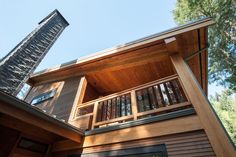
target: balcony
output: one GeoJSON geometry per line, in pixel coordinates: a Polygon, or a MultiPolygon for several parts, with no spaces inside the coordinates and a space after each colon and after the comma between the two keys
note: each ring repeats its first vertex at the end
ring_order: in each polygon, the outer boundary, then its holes
{"type": "Polygon", "coordinates": [[[76,109],[73,119],[71,122],[74,126],[81,128],[85,130],[93,130],[99,128],[110,126],[118,125],[124,123],[132,121],[137,121],[141,119],[161,115],[192,107],[191,104],[183,88],[182,89],[182,84],[177,75],[176,74],[157,80],[120,92],[102,97],[85,103],[79,104],[76,109]]]}

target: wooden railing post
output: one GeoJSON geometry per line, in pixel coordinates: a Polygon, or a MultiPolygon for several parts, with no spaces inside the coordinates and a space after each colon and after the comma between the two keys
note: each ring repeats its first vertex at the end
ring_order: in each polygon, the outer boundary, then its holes
{"type": "Polygon", "coordinates": [[[84,96],[87,85],[87,81],[85,77],[86,76],[82,77],[81,76],[79,86],[77,90],[75,98],[73,104],[70,114],[68,122],[69,120],[69,122],[72,121],[75,117],[78,105],[79,104],[81,104],[84,96]]]}
{"type": "Polygon", "coordinates": [[[98,110],[98,106],[99,104],[97,100],[94,105],[93,116],[93,118],[91,130],[93,130],[94,129],[97,118],[98,110]]]}
{"type": "Polygon", "coordinates": [[[132,113],[134,117],[134,120],[137,120],[137,115],[138,111],[137,106],[137,102],[135,90],[132,90],[131,93],[131,99],[132,113]]]}

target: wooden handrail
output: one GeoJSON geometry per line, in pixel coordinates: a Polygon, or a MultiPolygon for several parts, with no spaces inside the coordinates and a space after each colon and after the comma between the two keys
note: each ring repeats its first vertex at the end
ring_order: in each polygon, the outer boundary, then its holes
{"type": "Polygon", "coordinates": [[[128,115],[130,116],[125,116],[113,119],[105,121],[95,123],[94,125],[97,126],[103,125],[111,123],[116,123],[114,122],[122,121],[130,119],[133,119],[133,115],[128,115]]]}
{"type": "Polygon", "coordinates": [[[181,81],[179,80],[178,75],[175,74],[161,79],[157,80],[141,85],[119,92],[100,98],[84,103],[78,105],[76,112],[77,113],[79,109],[85,108],[94,105],[93,112],[82,115],[74,118],[79,120],[79,117],[90,116],[91,116],[92,120],[92,124],[91,129],[104,125],[112,124],[113,123],[125,121],[130,119],[135,121],[143,116],[169,111],[175,109],[191,106],[192,105],[188,98],[184,89],[182,89],[183,85],[181,81]],[[126,103],[127,94],[129,95],[127,100],[129,100],[128,105],[132,109],[126,110],[126,104],[125,105],[125,110],[121,109],[126,113],[121,115],[120,110],[116,111],[118,109],[115,107],[114,114],[111,108],[114,102],[118,106],[121,105],[123,101],[120,99],[124,97],[126,103]],[[168,97],[168,101],[172,101],[167,103],[164,101],[163,94],[163,90],[165,90],[164,93],[167,92],[166,95],[168,97]],[[147,91],[148,93],[149,100],[147,104],[147,93],[147,91]],[[108,104],[111,105],[108,110],[106,108],[108,104]],[[99,111],[105,117],[100,117],[99,111]],[[178,95],[176,92],[177,88],[180,92],[178,95]],[[119,99],[119,104],[116,103],[119,99]],[[160,86],[160,85],[162,85],[162,90],[160,86]],[[143,98],[139,99],[140,95],[141,97],[143,98]],[[182,100],[178,99],[182,97],[182,100]],[[130,111],[127,116],[127,112],[130,111]],[[118,112],[120,115],[117,116],[118,112]],[[104,105],[106,107],[103,109],[104,105]],[[175,85],[172,84],[175,82],[175,85]],[[159,95],[157,94],[159,91],[159,95]],[[142,106],[140,109],[140,105],[142,106]],[[141,91],[141,95],[140,94],[141,91]],[[115,116],[114,115],[115,112],[115,116]]]}
{"type": "Polygon", "coordinates": [[[78,117],[76,117],[76,118],[71,121],[74,121],[85,117],[92,116],[93,116],[93,113],[87,113],[89,114],[82,115],[78,117]]]}
{"type": "Polygon", "coordinates": [[[182,103],[176,104],[164,107],[163,107],[156,109],[151,110],[139,113],[137,113],[137,115],[138,117],[152,114],[157,113],[163,112],[166,111],[173,109],[180,108],[180,107],[184,107],[191,106],[191,103],[189,102],[184,102],[182,103]]]}
{"type": "Polygon", "coordinates": [[[178,78],[178,75],[176,74],[172,75],[169,75],[171,76],[166,77],[153,81],[147,83],[134,87],[127,89],[123,91],[112,94],[96,99],[95,99],[91,101],[85,102],[87,103],[78,104],[79,107],[89,106],[89,105],[93,104],[98,101],[99,102],[117,97],[121,95],[124,95],[129,93],[133,90],[136,90],[134,91],[141,89],[157,84],[159,84],[173,79],[178,78]]]}
{"type": "MultiPolygon", "coordinates": [[[[88,103],[79,104],[77,108],[79,108],[77,109],[87,107],[93,105],[94,105],[96,101],[92,101],[94,102],[88,103]]],[[[95,98],[95,100],[96,100],[96,99],[95,98]]]]}

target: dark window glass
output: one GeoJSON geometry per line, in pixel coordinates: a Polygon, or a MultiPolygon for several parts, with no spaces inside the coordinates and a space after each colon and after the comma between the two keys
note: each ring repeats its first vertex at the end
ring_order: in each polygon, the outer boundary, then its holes
{"type": "Polygon", "coordinates": [[[50,99],[53,98],[56,92],[56,89],[54,89],[50,91],[39,95],[35,97],[34,98],[31,102],[32,105],[36,105],[42,102],[50,99]]]}
{"type": "Polygon", "coordinates": [[[18,144],[18,147],[24,149],[25,149],[35,152],[39,153],[44,154],[47,152],[48,146],[48,145],[40,143],[41,142],[37,142],[26,138],[21,138],[21,139],[18,144]]]}
{"type": "Polygon", "coordinates": [[[162,157],[164,156],[159,153],[148,153],[146,154],[138,154],[132,155],[118,156],[121,157],[162,157]]]}

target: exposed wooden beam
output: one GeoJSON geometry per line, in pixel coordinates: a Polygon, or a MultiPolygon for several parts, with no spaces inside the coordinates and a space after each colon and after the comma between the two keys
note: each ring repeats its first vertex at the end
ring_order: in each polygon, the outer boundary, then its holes
{"type": "Polygon", "coordinates": [[[52,133],[38,127],[30,125],[30,124],[24,122],[12,117],[2,114],[0,117],[0,125],[16,130],[22,133],[20,134],[29,137],[33,139],[38,139],[36,140],[40,141],[44,143],[48,143],[49,144],[55,141],[58,137],[59,136],[52,133]],[[37,135],[36,133],[37,131],[37,135]]]}
{"type": "Polygon", "coordinates": [[[170,37],[172,38],[168,38],[164,40],[166,45],[169,45],[165,47],[167,48],[168,51],[168,54],[171,55],[173,53],[177,53],[178,51],[179,50],[177,41],[175,37],[170,37]]]}
{"type": "MultiPolygon", "coordinates": [[[[67,129],[58,125],[41,118],[23,110],[15,107],[10,104],[2,102],[0,102],[0,112],[20,120],[29,124],[43,129],[50,132],[72,140],[77,142],[81,142],[82,138],[80,134],[76,132],[69,129],[67,129]]],[[[20,103],[19,105],[21,105],[20,103]]]]}
{"type": "Polygon", "coordinates": [[[180,79],[183,84],[184,89],[187,91],[188,96],[196,111],[200,121],[206,133],[213,148],[215,152],[218,157],[234,157],[236,156],[236,152],[229,138],[217,116],[212,107],[208,101],[198,82],[194,76],[192,72],[179,54],[175,54],[171,56],[170,57],[177,73],[178,74],[180,79]]]}
{"type": "Polygon", "coordinates": [[[77,91],[76,94],[72,107],[71,112],[69,118],[68,122],[69,120],[69,122],[74,119],[76,112],[78,104],[81,104],[83,100],[85,92],[87,85],[87,81],[85,77],[81,77],[80,80],[79,86],[77,91]]]}
{"type": "Polygon", "coordinates": [[[192,53],[192,54],[188,56],[183,60],[188,61],[189,61],[189,60],[197,55],[198,55],[203,52],[205,52],[208,48],[208,46],[204,48],[201,48],[201,49],[197,51],[192,53]]]}

